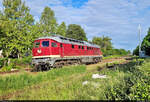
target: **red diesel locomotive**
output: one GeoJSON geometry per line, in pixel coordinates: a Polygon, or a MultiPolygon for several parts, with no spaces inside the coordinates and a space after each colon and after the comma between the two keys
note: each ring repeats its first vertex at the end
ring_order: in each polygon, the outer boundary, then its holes
{"type": "Polygon", "coordinates": [[[98,45],[97,45],[84,41],[77,40],[60,36],[52,35],[54,36],[47,37],[43,37],[39,38],[34,41],[34,46],[32,50],[32,64],[35,66],[36,70],[46,70],[51,68],[52,67],[60,67],[64,65],[87,63],[97,63],[101,61],[102,57],[102,53],[98,45]]]}

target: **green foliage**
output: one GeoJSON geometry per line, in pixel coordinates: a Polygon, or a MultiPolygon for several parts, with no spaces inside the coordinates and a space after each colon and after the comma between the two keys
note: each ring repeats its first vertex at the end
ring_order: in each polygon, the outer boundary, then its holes
{"type": "Polygon", "coordinates": [[[142,42],[141,47],[144,52],[145,50],[146,55],[150,55],[150,27],[147,34],[145,37],[142,42]]]}
{"type": "Polygon", "coordinates": [[[20,59],[11,59],[11,63],[15,64],[15,65],[19,64],[17,65],[26,65],[30,64],[32,60],[32,56],[27,56],[29,57],[25,57],[20,59]]]}
{"type": "Polygon", "coordinates": [[[133,61],[123,65],[117,65],[121,62],[113,62],[114,66],[117,63],[116,69],[111,69],[111,70],[106,68],[100,71],[86,71],[86,70],[85,66],[77,66],[67,67],[60,69],[56,69],[46,72],[41,72],[35,75],[27,74],[22,74],[3,77],[0,77],[0,94],[5,94],[3,93],[11,92],[14,90],[23,89],[23,92],[18,95],[13,95],[14,97],[10,99],[26,99],[33,100],[38,99],[49,100],[56,99],[63,100],[67,99],[72,100],[76,99],[79,100],[144,100],[148,101],[150,99],[149,95],[150,91],[150,77],[149,79],[150,72],[149,68],[150,64],[150,59],[146,59],[146,60],[137,58],[133,61]],[[103,79],[94,79],[93,80],[92,75],[96,73],[102,75],[106,75],[107,77],[103,79]],[[87,84],[83,85],[83,84],[87,80],[87,84]],[[27,87],[25,86],[30,86],[33,85],[33,87],[27,87]],[[36,86],[37,88],[38,86],[38,92],[37,90],[36,86]],[[138,63],[141,62],[143,63],[138,63]]]}
{"type": "Polygon", "coordinates": [[[6,58],[0,58],[0,68],[4,66],[6,64],[4,63],[8,61],[8,59],[6,58]]]}
{"type": "Polygon", "coordinates": [[[0,70],[0,72],[6,72],[11,71],[11,70],[13,66],[11,63],[9,66],[3,66],[0,70]]]}
{"type": "Polygon", "coordinates": [[[5,77],[4,78],[0,77],[0,94],[4,94],[2,93],[7,92],[10,90],[22,89],[23,88],[26,86],[28,86],[39,83],[44,81],[53,80],[57,78],[57,77],[61,77],[71,75],[77,73],[81,73],[85,72],[86,69],[85,66],[81,65],[79,66],[73,66],[65,67],[61,69],[54,69],[44,73],[45,72],[41,72],[34,76],[31,75],[26,73],[17,75],[18,76],[14,75],[5,77]]]}
{"type": "Polygon", "coordinates": [[[32,56],[27,56],[29,57],[25,57],[20,59],[14,58],[16,59],[10,59],[10,61],[9,65],[5,62],[8,62],[8,58],[1,58],[0,61],[0,66],[1,70],[0,71],[3,72],[9,71],[13,68],[14,69],[19,69],[24,68],[28,66],[29,67],[33,67],[30,65],[32,60],[32,56]]]}
{"type": "Polygon", "coordinates": [[[144,72],[145,69],[149,68],[148,67],[146,68],[145,65],[146,64],[150,65],[149,64],[150,62],[144,62],[144,60],[143,59],[139,59],[136,61],[131,62],[125,66],[122,66],[122,68],[118,68],[119,72],[122,72],[122,70],[125,74],[124,79],[121,81],[122,82],[115,85],[112,86],[114,87],[108,87],[108,91],[106,88],[107,91],[106,92],[107,99],[113,99],[118,100],[122,99],[133,100],[148,100],[150,99],[149,95],[150,85],[150,80],[149,76],[146,71],[144,72]],[[138,65],[142,65],[143,66],[138,66],[138,65]],[[144,65],[144,69],[143,68],[144,65]],[[142,63],[139,63],[140,62],[142,63]]]}
{"type": "Polygon", "coordinates": [[[66,34],[66,37],[73,38],[74,39],[87,41],[86,33],[85,33],[84,29],[82,29],[80,25],[72,24],[71,23],[68,27],[66,34]]]}
{"type": "Polygon", "coordinates": [[[111,38],[110,38],[106,36],[107,37],[103,36],[101,37],[94,37],[92,40],[93,43],[99,45],[103,53],[103,56],[114,55],[125,55],[130,54],[130,51],[127,51],[123,49],[114,49],[111,42],[111,38]]]}
{"type": "Polygon", "coordinates": [[[103,36],[101,37],[94,37],[92,40],[92,42],[100,46],[100,49],[101,47],[104,51],[108,50],[111,50],[113,48],[112,45],[111,41],[112,39],[106,36],[107,37],[103,36]]]}
{"type": "Polygon", "coordinates": [[[102,59],[109,59],[121,57],[123,55],[110,55],[112,56],[107,56],[102,59]]]}
{"type": "Polygon", "coordinates": [[[4,59],[0,58],[0,68],[4,66],[4,59]]]}
{"type": "Polygon", "coordinates": [[[139,46],[137,46],[136,49],[133,50],[133,55],[135,55],[139,56],[139,46]]]}
{"type": "Polygon", "coordinates": [[[63,22],[58,26],[57,31],[57,33],[55,34],[61,35],[65,37],[66,35],[66,26],[65,22],[63,22]]]}
{"type": "MultiPolygon", "coordinates": [[[[150,55],[150,27],[149,29],[146,36],[144,38],[142,42],[141,47],[142,51],[146,51],[145,52],[146,55],[150,55]]],[[[139,45],[133,50],[133,54],[138,56],[139,54],[139,45]]]]}
{"type": "MultiPolygon", "coordinates": [[[[26,99],[28,98],[29,100],[34,99],[43,99],[52,100],[56,99],[63,100],[67,99],[72,100],[76,99],[79,100],[148,100],[150,99],[149,94],[150,87],[148,86],[150,85],[149,78],[148,74],[145,73],[148,72],[143,70],[150,68],[148,67],[150,63],[150,62],[142,64],[142,66],[139,66],[138,61],[136,62],[131,62],[125,65],[119,65],[117,69],[112,70],[108,69],[104,69],[99,72],[98,71],[94,72],[87,72],[75,74],[71,74],[70,76],[63,76],[60,78],[55,79],[57,80],[52,80],[44,82],[36,86],[40,88],[39,89],[38,92],[36,88],[29,88],[24,90],[26,91],[22,94],[18,96],[20,97],[15,96],[15,99],[26,99]],[[107,77],[108,78],[100,79],[94,79],[93,80],[92,75],[96,73],[102,75],[106,75],[107,77]],[[83,81],[84,82],[87,81],[87,84],[83,85],[83,81]],[[27,94],[30,92],[32,94],[27,94]],[[146,66],[144,65],[149,64],[146,66]]],[[[138,59],[139,61],[143,59],[138,59]]]]}
{"type": "Polygon", "coordinates": [[[40,25],[41,29],[42,27],[42,32],[44,36],[50,36],[52,34],[56,33],[57,24],[54,11],[52,10],[50,9],[52,8],[46,7],[45,7],[43,12],[42,13],[40,20],[41,27],[40,25]]]}
{"type": "Polygon", "coordinates": [[[2,43],[1,44],[4,54],[4,55],[8,57],[11,54],[17,54],[18,56],[19,57],[30,49],[31,49],[32,37],[33,36],[31,32],[30,31],[30,26],[31,28],[34,21],[34,20],[32,16],[29,12],[30,12],[28,7],[26,5],[25,7],[25,2],[23,2],[20,0],[3,0],[3,4],[4,8],[3,14],[1,18],[3,19],[2,24],[2,30],[3,34],[1,39],[0,39],[2,43]]]}

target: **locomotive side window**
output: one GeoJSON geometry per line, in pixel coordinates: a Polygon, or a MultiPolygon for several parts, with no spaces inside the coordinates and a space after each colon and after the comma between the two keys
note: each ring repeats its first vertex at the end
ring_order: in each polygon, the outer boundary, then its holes
{"type": "Polygon", "coordinates": [[[80,49],[80,46],[78,46],[78,49],[80,49]]]}
{"type": "Polygon", "coordinates": [[[51,44],[52,47],[57,47],[57,44],[53,42],[51,44]]]}
{"type": "Polygon", "coordinates": [[[87,47],[87,50],[89,50],[89,47],[87,47]]]}
{"type": "Polygon", "coordinates": [[[42,44],[43,47],[49,47],[49,41],[43,41],[42,44]]]}
{"type": "Polygon", "coordinates": [[[84,49],[84,46],[82,46],[82,49],[84,49]]]}
{"type": "Polygon", "coordinates": [[[39,48],[40,42],[35,42],[35,48],[39,48]]]}
{"type": "Polygon", "coordinates": [[[63,47],[62,43],[61,42],[60,47],[63,47]]]}
{"type": "Polygon", "coordinates": [[[72,45],[72,48],[74,48],[74,45],[72,45]]]}

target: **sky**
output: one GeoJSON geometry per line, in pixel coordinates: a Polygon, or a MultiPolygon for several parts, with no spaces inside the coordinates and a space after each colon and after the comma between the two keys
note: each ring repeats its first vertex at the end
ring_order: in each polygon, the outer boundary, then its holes
{"type": "MultiPolygon", "coordinates": [[[[85,31],[89,40],[92,40],[93,37],[96,36],[100,37],[104,35],[104,36],[108,36],[113,39],[112,40],[112,41],[114,48],[122,48],[127,50],[131,50],[135,49],[139,42],[138,29],[138,25],[141,24],[142,30],[141,37],[142,39],[146,36],[148,29],[150,26],[150,0],[23,0],[25,1],[27,6],[30,8],[30,12],[34,17],[36,21],[39,21],[42,12],[45,6],[49,6],[55,13],[56,19],[59,24],[64,21],[67,25],[72,24],[78,24],[82,26],[82,27],[85,31]]],[[[3,7],[2,4],[2,0],[0,0],[0,8],[2,11],[3,7]]]]}

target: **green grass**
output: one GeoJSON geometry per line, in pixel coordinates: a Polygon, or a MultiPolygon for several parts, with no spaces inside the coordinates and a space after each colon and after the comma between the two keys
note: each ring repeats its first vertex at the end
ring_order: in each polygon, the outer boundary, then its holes
{"type": "Polygon", "coordinates": [[[121,79],[122,81],[124,77],[124,73],[116,72],[118,73],[111,73],[114,71],[109,70],[109,71],[107,69],[97,73],[104,74],[105,74],[109,77],[105,79],[92,79],[91,77],[93,73],[94,72],[90,72],[81,74],[77,74],[66,77],[61,78],[51,81],[44,82],[39,85],[36,85],[40,87],[38,90],[38,92],[36,88],[29,88],[25,89],[25,92],[24,92],[18,96],[19,95],[14,96],[12,99],[22,100],[27,99],[31,99],[36,100],[34,99],[41,100],[73,100],[71,99],[76,100],[74,99],[81,100],[88,100],[103,99],[107,99],[105,95],[106,94],[105,92],[108,87],[114,86],[120,83],[121,79]],[[86,85],[82,85],[83,81],[87,81],[90,82],[86,85]]]}
{"type": "Polygon", "coordinates": [[[85,70],[85,66],[81,65],[82,66],[75,66],[65,67],[61,69],[54,69],[47,72],[40,72],[36,75],[33,75],[25,73],[17,75],[13,75],[5,77],[0,77],[0,95],[4,94],[5,93],[12,92],[14,90],[22,89],[26,86],[29,86],[40,83],[41,82],[49,80],[53,80],[57,78],[58,77],[66,76],[66,78],[69,74],[70,75],[77,73],[83,73],[85,70]]]}
{"type": "Polygon", "coordinates": [[[121,57],[124,55],[111,55],[109,56],[103,57],[103,59],[108,59],[121,57]]]}
{"type": "MultiPolygon", "coordinates": [[[[70,67],[60,69],[52,70],[48,72],[42,72],[34,76],[32,75],[23,75],[24,77],[20,77],[20,81],[16,82],[16,83],[21,85],[18,86],[14,85],[10,85],[8,88],[9,84],[3,83],[7,85],[7,90],[13,89],[16,90],[13,95],[10,99],[16,100],[70,100],[100,100],[98,99],[104,100],[108,100],[106,99],[113,100],[150,100],[150,95],[149,97],[150,89],[150,77],[149,79],[150,71],[149,69],[150,61],[149,59],[144,60],[142,59],[137,59],[130,62],[124,65],[119,65],[114,69],[110,69],[106,68],[100,71],[96,70],[87,70],[86,71],[85,66],[76,66],[69,68],[70,67]],[[92,78],[92,74],[102,74],[107,76],[107,78],[103,79],[94,79],[92,78]],[[27,79],[31,81],[31,84],[25,84],[25,82],[27,83],[28,81],[24,79],[27,79]],[[85,85],[81,84],[85,81],[89,82],[85,85]],[[16,92],[20,89],[23,91],[19,92],[16,92]],[[11,86],[16,86],[16,88],[12,88],[11,86]],[[17,87],[22,86],[24,87],[19,88],[17,87]],[[22,84],[18,83],[22,81],[22,84]],[[25,76],[28,78],[24,78],[25,76]]],[[[15,81],[17,80],[13,80],[9,77],[11,81],[7,79],[6,83],[10,83],[15,81]]],[[[115,61],[114,64],[116,63],[115,61]]]]}

